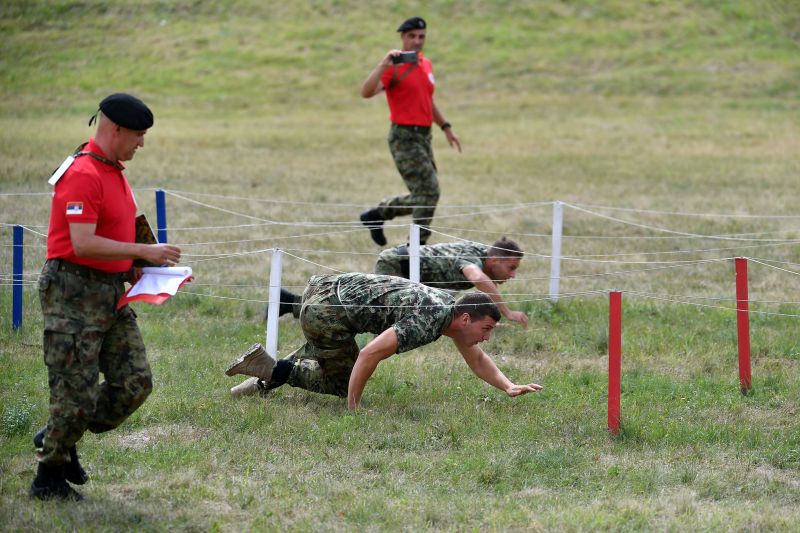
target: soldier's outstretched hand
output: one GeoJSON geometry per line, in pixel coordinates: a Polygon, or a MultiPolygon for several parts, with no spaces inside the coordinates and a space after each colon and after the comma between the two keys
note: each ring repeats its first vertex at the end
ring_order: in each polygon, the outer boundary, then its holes
{"type": "Polygon", "coordinates": [[[509,397],[514,397],[533,392],[538,392],[542,390],[543,386],[533,383],[525,385],[520,385],[512,384],[506,391],[509,397]]]}
{"type": "Polygon", "coordinates": [[[511,311],[507,317],[509,320],[514,321],[518,323],[525,329],[527,329],[529,320],[527,315],[523,312],[519,311],[511,311]]]}

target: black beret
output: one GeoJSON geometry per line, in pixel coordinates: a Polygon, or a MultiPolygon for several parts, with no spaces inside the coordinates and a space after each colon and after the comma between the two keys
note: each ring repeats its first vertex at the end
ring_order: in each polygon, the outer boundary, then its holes
{"type": "Polygon", "coordinates": [[[413,17],[406,20],[398,27],[397,32],[404,32],[417,29],[426,29],[426,24],[425,20],[420,17],[413,17]]]}
{"type": "Polygon", "coordinates": [[[150,109],[139,99],[129,94],[123,93],[115,93],[104,98],[99,105],[99,110],[108,118],[117,125],[133,130],[141,131],[149,129],[153,125],[154,121],[153,115],[150,109]]]}

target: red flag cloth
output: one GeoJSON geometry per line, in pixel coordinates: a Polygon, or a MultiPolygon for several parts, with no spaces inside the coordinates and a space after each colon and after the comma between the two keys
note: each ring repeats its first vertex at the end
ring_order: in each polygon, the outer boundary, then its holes
{"type": "Polygon", "coordinates": [[[130,288],[120,299],[117,305],[118,309],[133,301],[142,301],[157,305],[162,303],[177,292],[192,276],[192,269],[188,267],[144,267],[142,276],[137,283],[130,288]]]}

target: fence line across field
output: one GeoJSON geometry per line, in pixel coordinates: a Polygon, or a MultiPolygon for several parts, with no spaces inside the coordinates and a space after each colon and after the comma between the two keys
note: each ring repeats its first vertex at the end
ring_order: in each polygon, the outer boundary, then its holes
{"type": "MultiPolygon", "coordinates": [[[[597,257],[622,257],[634,255],[650,255],[703,253],[736,250],[747,247],[694,250],[688,250],[610,254],[588,254],[584,256],[562,256],[563,224],[563,210],[564,206],[595,216],[652,231],[665,232],[689,238],[709,238],[747,242],[757,240],[740,237],[703,235],[636,223],[592,211],[580,205],[555,201],[520,204],[497,204],[465,207],[491,207],[497,209],[516,209],[551,205],[553,209],[553,217],[551,231],[551,255],[528,252],[528,255],[544,260],[550,259],[550,300],[556,302],[559,297],[562,261],[621,264],[640,264],[672,266],[679,264],[698,264],[706,262],[731,260],[731,258],[673,261],[626,261],[603,259],[597,257]]],[[[189,198],[183,193],[162,189],[154,189],[156,202],[158,238],[160,242],[167,242],[167,219],[166,198],[167,194],[194,204],[259,221],[268,225],[276,224],[286,226],[295,225],[314,226],[318,227],[320,223],[304,224],[277,222],[234,211],[189,198]]],[[[210,261],[215,261],[266,253],[275,249],[267,248],[240,252],[213,254],[185,254],[186,257],[193,258],[192,264],[210,261]]],[[[17,225],[14,229],[15,236],[14,245],[14,302],[21,298],[22,273],[21,266],[17,269],[17,256],[22,254],[23,246],[21,233],[17,236],[23,226],[17,225]]],[[[410,269],[415,272],[411,279],[419,277],[418,239],[410,238],[409,245],[411,249],[417,248],[410,260],[410,269]]],[[[699,216],[712,217],[712,213],[683,213],[617,208],[633,212],[641,212],[673,215],[678,216],[699,216]]],[[[800,240],[775,240],[767,244],[749,245],[748,247],[794,244],[800,240]]],[[[296,256],[292,256],[320,267],[340,272],[330,267],[296,256]]],[[[465,239],[431,229],[437,233],[461,241],[465,239]]],[[[769,215],[758,218],[796,218],[792,216],[783,216],[769,215]]],[[[580,275],[582,277],[596,277],[613,274],[580,275]]],[[[590,206],[596,209],[613,209],[607,206],[590,206]]],[[[230,244],[230,242],[215,241],[207,244],[230,244]]],[[[418,230],[418,226],[411,224],[411,233],[418,230]]],[[[359,221],[358,228],[346,231],[359,231],[363,229],[359,221]]],[[[291,236],[282,239],[297,239],[301,236],[291,236]]],[[[237,242],[255,242],[259,240],[251,239],[237,242]]],[[[719,216],[732,217],[737,215],[724,214],[719,216]]],[[[204,196],[223,197],[220,195],[206,195],[204,196]]],[[[326,253],[326,251],[316,251],[316,253],[326,253]]],[[[339,231],[324,233],[328,235],[339,231]]],[[[747,215],[754,219],[756,215],[747,215]]],[[[45,236],[35,231],[36,235],[45,236]]]]}
{"type": "MultiPolygon", "coordinates": [[[[586,292],[581,295],[609,293],[609,335],[608,430],[616,435],[620,432],[621,362],[622,293],[618,291],[599,290],[586,292]]],[[[734,258],[736,265],[736,293],[737,337],[740,387],[743,394],[747,394],[751,389],[749,306],[747,271],[747,258],[734,258]]],[[[276,359],[278,355],[278,325],[282,269],[283,251],[278,248],[273,249],[270,265],[269,290],[266,336],[266,352],[276,359]]],[[[14,229],[14,259],[12,328],[16,330],[22,326],[22,272],[23,228],[17,225],[14,229]]],[[[419,281],[419,228],[415,224],[410,231],[410,260],[417,264],[415,269],[410,269],[412,281],[419,281]]],[[[731,310],[724,306],[682,301],[650,293],[630,291],[632,295],[707,308],[731,310]]],[[[795,275],[799,273],[756,260],[757,264],[795,275]]],[[[214,295],[202,295],[232,300],[255,302],[259,300],[224,297],[214,295]]],[[[289,254],[296,259],[308,262],[322,268],[331,268],[298,256],[289,254]]],[[[757,311],[761,314],[800,317],[794,314],[757,311]]],[[[552,283],[549,299],[553,300],[553,288],[552,283]]],[[[518,299],[514,301],[532,301],[518,299]]]]}

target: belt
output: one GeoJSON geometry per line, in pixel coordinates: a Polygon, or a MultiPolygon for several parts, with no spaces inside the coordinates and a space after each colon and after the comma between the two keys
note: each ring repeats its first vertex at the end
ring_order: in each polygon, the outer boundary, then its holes
{"type": "Polygon", "coordinates": [[[46,262],[57,264],[56,269],[59,271],[67,272],[92,281],[97,281],[110,284],[122,283],[127,278],[126,273],[116,273],[108,272],[82,265],[77,264],[61,259],[51,259],[46,262]]]}
{"type": "Polygon", "coordinates": [[[394,124],[393,122],[393,126],[406,130],[427,134],[431,132],[431,128],[432,127],[428,126],[408,125],[394,124]]]}

